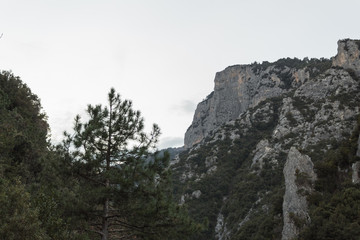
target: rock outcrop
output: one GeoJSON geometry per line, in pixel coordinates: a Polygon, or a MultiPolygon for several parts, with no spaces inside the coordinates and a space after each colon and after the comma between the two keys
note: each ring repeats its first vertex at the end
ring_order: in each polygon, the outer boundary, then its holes
{"type": "Polygon", "coordinates": [[[283,214],[284,224],[282,232],[282,240],[290,240],[295,238],[302,226],[310,221],[310,220],[305,192],[309,192],[312,191],[312,185],[316,178],[313,167],[313,164],[309,156],[301,154],[295,147],[291,147],[283,170],[285,181],[285,192],[283,204],[283,214]]]}
{"type": "Polygon", "coordinates": [[[186,148],[189,148],[203,140],[209,133],[228,121],[236,119],[249,108],[256,106],[260,102],[268,98],[275,97],[288,92],[292,84],[295,85],[305,81],[309,78],[309,74],[302,70],[291,69],[287,67],[280,69],[273,65],[268,67],[263,72],[250,65],[235,65],[227,68],[223,71],[216,74],[214,82],[215,86],[214,90],[205,100],[198,104],[192,123],[185,134],[185,138],[184,143],[186,148]],[[279,80],[283,76],[287,76],[288,82],[279,80]],[[296,79],[292,83],[291,79],[296,79]]]}
{"type": "Polygon", "coordinates": [[[360,157],[360,135],[359,135],[357,149],[356,156],[359,157],[360,157]]]}
{"type": "Polygon", "coordinates": [[[360,182],[360,178],[359,174],[360,168],[360,161],[358,161],[352,164],[352,182],[356,184],[359,184],[360,182]]]}
{"type": "MultiPolygon", "coordinates": [[[[356,184],[359,184],[360,182],[360,161],[358,161],[352,164],[352,182],[356,184]]],[[[356,156],[360,158],[360,136],[359,134],[357,145],[357,149],[356,156]]]]}
{"type": "Polygon", "coordinates": [[[353,70],[355,74],[359,77],[360,75],[360,40],[356,40],[344,39],[346,40],[342,40],[338,41],[338,52],[333,61],[333,66],[336,67],[340,67],[345,69],[349,69],[353,70]]]}

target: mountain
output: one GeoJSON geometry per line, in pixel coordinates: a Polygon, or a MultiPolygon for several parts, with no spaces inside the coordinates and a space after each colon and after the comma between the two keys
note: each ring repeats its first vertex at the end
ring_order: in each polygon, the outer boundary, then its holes
{"type": "Polygon", "coordinates": [[[216,74],[214,91],[198,104],[191,126],[186,130],[184,149],[172,163],[175,195],[180,203],[186,205],[192,217],[209,227],[193,239],[280,239],[284,240],[297,239],[357,239],[360,233],[360,188],[359,183],[360,155],[359,119],[360,81],[360,40],[345,39],[338,41],[338,54],[330,59],[296,59],[285,58],[272,63],[268,62],[231,66],[216,74]]]}

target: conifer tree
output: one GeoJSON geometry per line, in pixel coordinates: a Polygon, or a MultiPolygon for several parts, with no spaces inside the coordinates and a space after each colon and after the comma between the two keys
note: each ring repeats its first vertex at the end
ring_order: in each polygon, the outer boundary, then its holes
{"type": "Polygon", "coordinates": [[[89,228],[84,230],[99,234],[102,240],[113,239],[130,239],[134,238],[153,239],[176,239],[196,229],[183,210],[178,205],[173,203],[168,166],[169,157],[161,158],[150,158],[151,154],[155,149],[160,132],[159,127],[154,124],[150,134],[144,133],[144,124],[140,112],[132,110],[132,102],[128,100],[122,100],[112,87],[108,95],[108,105],[104,107],[100,105],[93,106],[89,105],[87,109],[88,121],[82,122],[80,116],[75,117],[74,131],[72,135],[65,133],[66,138],[63,143],[63,147],[67,152],[66,156],[71,167],[79,178],[81,189],[79,194],[84,208],[88,208],[82,213],[89,224],[89,228]]]}

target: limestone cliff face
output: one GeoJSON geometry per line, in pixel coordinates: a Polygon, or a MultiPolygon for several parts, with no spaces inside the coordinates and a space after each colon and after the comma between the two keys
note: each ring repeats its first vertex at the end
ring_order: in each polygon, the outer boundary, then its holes
{"type": "MultiPolygon", "coordinates": [[[[360,161],[358,161],[352,164],[352,182],[357,184],[360,183],[360,173],[359,175],[360,169],[360,161]]],[[[356,156],[360,158],[360,134],[358,140],[357,145],[358,145],[357,149],[356,156]]]]}
{"type": "Polygon", "coordinates": [[[355,72],[357,76],[360,76],[360,40],[355,40],[345,39],[347,40],[342,40],[338,41],[338,52],[334,59],[333,60],[333,66],[336,67],[341,67],[345,69],[351,69],[355,72]]]}
{"type": "Polygon", "coordinates": [[[359,134],[358,143],[358,147],[357,151],[356,156],[360,157],[360,136],[359,134]]]}
{"type": "Polygon", "coordinates": [[[309,78],[309,73],[302,70],[292,69],[288,67],[282,68],[272,65],[261,71],[249,65],[237,65],[226,68],[224,71],[216,73],[215,80],[215,84],[214,91],[205,100],[198,104],[192,123],[185,134],[184,144],[187,149],[203,140],[209,133],[228,121],[236,119],[250,107],[254,107],[260,102],[268,98],[275,97],[288,92],[292,85],[297,85],[305,81],[309,78]],[[280,79],[283,75],[287,77],[289,81],[285,82],[280,79]]]}
{"type": "Polygon", "coordinates": [[[285,181],[285,192],[283,204],[283,216],[284,224],[282,232],[282,240],[290,240],[296,237],[301,226],[297,226],[302,223],[304,224],[310,221],[310,218],[308,214],[308,210],[306,196],[304,193],[306,191],[310,192],[312,189],[312,184],[316,178],[313,168],[313,163],[309,156],[301,154],[295,147],[291,147],[283,170],[285,181]]]}

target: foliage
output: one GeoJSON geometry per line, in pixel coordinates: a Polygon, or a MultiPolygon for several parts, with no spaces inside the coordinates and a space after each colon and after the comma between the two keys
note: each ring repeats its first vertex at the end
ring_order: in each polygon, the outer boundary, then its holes
{"type": "Polygon", "coordinates": [[[291,112],[292,111],[288,111],[285,115],[285,116],[290,123],[290,126],[294,127],[295,125],[296,127],[297,121],[298,120],[296,120],[291,112]]]}
{"type": "Polygon", "coordinates": [[[357,140],[359,135],[360,117],[359,117],[357,126],[351,137],[339,144],[325,155],[322,159],[315,162],[315,168],[318,178],[315,184],[315,191],[308,196],[309,207],[310,211],[311,223],[302,229],[299,235],[298,239],[305,239],[309,240],[322,239],[358,239],[360,232],[360,188],[359,184],[355,185],[351,183],[351,176],[346,172],[351,168],[351,164],[360,159],[356,156],[357,144],[357,140]]]}
{"type": "Polygon", "coordinates": [[[22,81],[19,77],[15,77],[11,72],[2,72],[0,75],[0,172],[2,199],[3,212],[0,216],[0,220],[3,232],[0,235],[1,239],[69,239],[66,237],[62,238],[66,228],[57,223],[62,223],[61,211],[46,204],[38,204],[45,202],[35,201],[36,196],[49,197],[49,192],[43,192],[40,196],[38,190],[40,186],[44,186],[53,180],[55,173],[51,169],[45,170],[45,166],[50,164],[53,160],[49,153],[47,138],[48,125],[46,121],[46,115],[42,113],[40,101],[22,81]],[[53,174],[51,180],[47,182],[42,181],[42,176],[45,172],[53,174]],[[45,212],[51,213],[51,218],[44,215],[45,212]]]}
{"type": "Polygon", "coordinates": [[[353,187],[347,187],[337,191],[333,195],[326,194],[316,201],[316,203],[310,201],[310,203],[317,205],[311,205],[310,212],[311,220],[312,218],[311,224],[304,229],[299,236],[299,239],[341,239],[357,239],[360,234],[360,190],[358,186],[357,187],[351,186],[353,187]]]}
{"type": "Polygon", "coordinates": [[[89,105],[87,111],[90,120],[83,123],[78,115],[75,119],[74,131],[72,135],[65,133],[66,138],[62,147],[66,159],[72,170],[78,177],[79,184],[82,190],[78,193],[83,206],[87,206],[85,218],[91,227],[83,230],[96,233],[103,239],[126,237],[131,238],[155,239],[180,238],[185,234],[189,234],[197,228],[186,216],[185,212],[172,201],[172,196],[168,166],[168,155],[162,158],[156,157],[152,160],[148,160],[160,134],[160,129],[155,124],[151,133],[147,135],[143,130],[144,126],[140,111],[133,111],[131,101],[127,100],[122,101],[119,95],[112,88],[108,95],[108,106],[104,107],[100,105],[94,106],[89,105]]]}
{"type": "Polygon", "coordinates": [[[31,240],[50,239],[45,233],[44,229],[41,228],[41,222],[40,222],[38,210],[32,206],[31,202],[30,195],[25,189],[24,185],[19,180],[15,180],[13,183],[0,177],[0,239],[17,240],[27,239],[31,240]]]}
{"type": "Polygon", "coordinates": [[[190,194],[194,191],[199,190],[203,193],[200,198],[187,199],[186,203],[191,216],[199,222],[206,219],[209,228],[190,239],[210,239],[215,235],[214,230],[216,225],[219,212],[223,214],[228,224],[226,228],[232,232],[232,239],[271,239],[275,236],[280,238],[282,226],[282,200],[284,192],[282,168],[286,160],[282,157],[278,157],[279,163],[274,165],[269,159],[265,160],[262,169],[254,172],[249,170],[253,151],[260,140],[269,138],[278,120],[280,108],[282,102],[282,98],[270,98],[251,110],[250,114],[255,116],[252,120],[252,127],[247,127],[247,132],[239,121],[235,121],[234,125],[227,125],[223,126],[224,137],[216,141],[212,139],[211,143],[202,145],[189,153],[184,151],[180,156],[180,162],[175,165],[176,171],[173,178],[179,179],[182,172],[186,171],[183,166],[187,164],[199,175],[206,174],[200,180],[194,177],[183,185],[178,182],[174,183],[177,196],[184,194],[190,194]],[[217,157],[216,171],[208,175],[205,165],[206,157],[217,157]],[[251,216],[238,231],[238,225],[250,211],[251,216]],[[240,136],[233,140],[229,137],[231,132],[236,133],[240,136]],[[191,155],[190,160],[184,161],[191,155]],[[262,200],[255,204],[260,198],[262,200]]]}
{"type": "Polygon", "coordinates": [[[6,166],[3,173],[8,177],[22,176],[22,181],[28,182],[36,180],[37,175],[41,170],[41,165],[40,160],[47,147],[47,135],[48,125],[46,121],[46,116],[41,111],[40,101],[20,79],[9,72],[2,72],[0,75],[0,155],[1,165],[6,166]]]}
{"type": "Polygon", "coordinates": [[[315,77],[322,73],[331,68],[332,62],[330,59],[323,58],[317,59],[313,58],[309,59],[310,58],[304,58],[303,60],[296,58],[282,58],[272,63],[265,61],[260,64],[258,63],[252,64],[254,72],[267,70],[266,69],[271,66],[274,66],[279,69],[283,70],[287,68],[292,68],[297,70],[302,69],[304,69],[310,73],[310,77],[314,78],[315,77]]]}
{"type": "Polygon", "coordinates": [[[284,71],[286,72],[282,72],[278,75],[281,80],[283,84],[281,87],[285,89],[287,89],[291,88],[292,83],[294,79],[293,74],[289,71],[284,71]]]}
{"type": "Polygon", "coordinates": [[[360,81],[360,79],[356,72],[352,69],[349,68],[347,69],[346,70],[353,79],[357,81],[360,81]]]}
{"type": "MultiPolygon", "coordinates": [[[[105,109],[100,106],[89,107],[92,117],[89,124],[81,125],[79,117],[75,127],[79,134],[67,137],[63,146],[54,147],[48,141],[48,127],[46,115],[42,111],[40,101],[22,81],[10,72],[1,72],[0,77],[0,239],[24,239],[85,240],[99,238],[94,232],[91,223],[101,223],[98,213],[105,199],[109,199],[109,209],[121,209],[116,218],[128,230],[121,234],[117,233],[112,235],[115,239],[135,236],[139,239],[179,239],[200,228],[188,218],[186,209],[178,206],[172,200],[172,188],[170,182],[170,172],[168,168],[168,155],[163,153],[163,157],[147,158],[151,153],[147,149],[154,146],[160,132],[156,125],[150,137],[142,132],[143,122],[139,112],[131,111],[131,102],[126,101],[116,110],[122,113],[126,112],[130,114],[127,118],[117,112],[105,109]],[[125,138],[132,140],[131,145],[138,140],[145,144],[129,149],[125,138]],[[105,119],[109,115],[114,122],[115,128],[108,128],[105,119]],[[102,187],[97,184],[102,181],[109,182],[108,187],[102,187]],[[110,136],[110,145],[103,144],[108,136],[110,136]],[[110,160],[110,169],[103,161],[105,155],[105,160],[110,160]],[[105,152],[93,147],[105,148],[105,152]],[[126,144],[117,145],[113,142],[121,142],[126,144]],[[98,145],[89,145],[90,140],[98,145]],[[72,145],[71,150],[63,147],[72,145]]],[[[112,99],[120,99],[112,91],[112,99]]]]}
{"type": "Polygon", "coordinates": [[[306,187],[310,187],[311,185],[311,179],[309,175],[305,172],[300,172],[300,170],[298,169],[296,169],[295,174],[295,184],[296,182],[297,186],[302,187],[300,186],[306,187]]]}
{"type": "Polygon", "coordinates": [[[312,109],[311,106],[312,101],[313,100],[299,97],[293,97],[293,103],[292,103],[295,108],[297,108],[307,121],[312,121],[314,118],[316,114],[316,109],[312,109]]]}

